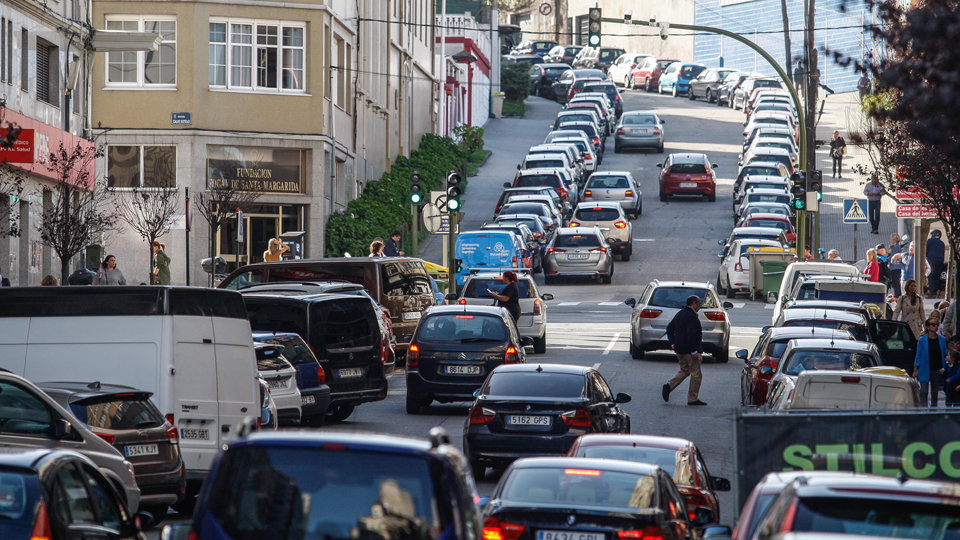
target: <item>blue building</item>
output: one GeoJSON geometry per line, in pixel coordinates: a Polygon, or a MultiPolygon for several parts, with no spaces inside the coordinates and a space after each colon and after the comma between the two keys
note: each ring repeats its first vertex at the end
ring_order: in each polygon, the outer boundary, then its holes
{"type": "MultiPolygon", "coordinates": [[[[860,76],[852,66],[842,66],[834,61],[833,53],[838,52],[845,56],[858,60],[871,53],[875,45],[872,36],[863,30],[863,26],[872,24],[876,19],[862,0],[818,0],[816,4],[815,42],[819,54],[820,82],[836,92],[854,91],[860,76]]],[[[722,28],[739,34],[753,41],[769,53],[785,68],[784,56],[785,52],[781,0],[695,0],[695,24],[722,28]]],[[[693,40],[695,61],[713,67],[722,65],[748,72],[757,72],[772,76],[776,75],[775,70],[759,55],[751,49],[728,37],[698,33],[693,40]]],[[[803,55],[803,0],[787,0],[791,45],[791,66],[796,66],[795,59],[803,55]]]]}

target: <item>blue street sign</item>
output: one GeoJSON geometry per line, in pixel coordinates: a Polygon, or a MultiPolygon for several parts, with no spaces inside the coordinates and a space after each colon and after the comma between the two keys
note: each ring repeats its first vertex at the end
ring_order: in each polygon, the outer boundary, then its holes
{"type": "Polygon", "coordinates": [[[866,200],[858,199],[843,199],[843,223],[848,224],[864,224],[868,223],[868,218],[865,211],[867,204],[866,200]]]}

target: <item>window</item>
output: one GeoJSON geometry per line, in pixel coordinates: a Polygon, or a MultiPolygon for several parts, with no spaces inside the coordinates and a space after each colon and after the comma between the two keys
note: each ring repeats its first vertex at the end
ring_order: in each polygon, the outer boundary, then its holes
{"type": "Polygon", "coordinates": [[[126,17],[110,18],[106,21],[106,30],[136,31],[158,33],[161,39],[158,50],[141,52],[129,51],[107,53],[107,85],[114,87],[118,86],[131,87],[168,87],[176,85],[176,73],[177,35],[176,20],[169,18],[147,18],[143,19],[126,17]]]}
{"type": "Polygon", "coordinates": [[[53,418],[46,404],[29,390],[11,382],[0,382],[0,434],[10,434],[39,437],[48,437],[52,435],[52,424],[53,418]]]}
{"type": "Polygon", "coordinates": [[[36,54],[37,60],[37,99],[55,106],[59,106],[59,48],[41,38],[37,38],[36,54]]]}
{"type": "Polygon", "coordinates": [[[5,16],[4,18],[0,18],[0,82],[7,82],[7,46],[6,31],[7,25],[5,16]]]}
{"type": "MultiPolygon", "coordinates": [[[[80,109],[81,97],[80,92],[83,85],[77,84],[71,92],[72,112],[75,114],[80,114],[80,109]]],[[[84,68],[79,64],[80,60],[80,56],[74,55],[72,57],[72,65],[75,65],[75,69],[79,71],[84,68]]]]}
{"type": "Polygon", "coordinates": [[[346,73],[344,70],[344,64],[345,44],[343,39],[339,37],[334,37],[333,57],[334,66],[332,67],[333,95],[334,102],[338,107],[343,108],[345,99],[343,87],[343,82],[346,78],[346,73]]]}
{"type": "Polygon", "coordinates": [[[176,186],[176,148],[171,146],[113,145],[108,147],[107,156],[108,186],[114,188],[135,188],[139,187],[158,188],[172,188],[176,186]]]}
{"type": "Polygon", "coordinates": [[[209,86],[217,88],[240,89],[263,91],[296,91],[301,92],[305,90],[305,27],[301,25],[287,25],[276,22],[258,21],[214,21],[209,22],[209,86]]]}

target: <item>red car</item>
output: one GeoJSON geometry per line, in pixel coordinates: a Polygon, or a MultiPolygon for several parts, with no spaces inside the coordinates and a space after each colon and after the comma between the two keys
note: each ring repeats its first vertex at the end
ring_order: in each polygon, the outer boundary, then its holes
{"type": "Polygon", "coordinates": [[[790,243],[794,243],[796,240],[795,228],[788,217],[781,214],[759,213],[754,213],[744,218],[741,223],[736,226],[741,227],[767,227],[778,228],[784,231],[786,238],[790,243]]]}
{"type": "Polygon", "coordinates": [[[574,457],[613,459],[654,464],[659,466],[671,475],[686,503],[688,512],[693,515],[699,507],[713,511],[715,522],[720,519],[717,491],[728,491],[732,488],[728,479],[710,476],[704,460],[693,442],[680,438],[644,435],[620,434],[587,434],[579,437],[573,444],[568,455],[574,457]]]}
{"type": "Polygon", "coordinates": [[[849,333],[832,329],[804,327],[768,327],[759,340],[752,353],[744,349],[738,350],[735,355],[744,361],[745,365],[741,373],[741,405],[746,406],[761,406],[766,403],[770,382],[778,366],[781,355],[791,339],[806,338],[817,338],[854,339],[849,333]]]}
{"type": "Polygon", "coordinates": [[[660,57],[655,57],[651,56],[644,59],[642,63],[632,71],[631,75],[633,88],[642,88],[649,92],[657,88],[662,71],[669,65],[679,60],[660,57]]]}
{"type": "Polygon", "coordinates": [[[707,156],[701,153],[678,153],[669,155],[663,163],[657,165],[661,170],[659,180],[659,197],[662,202],[676,195],[700,195],[712,202],[716,200],[716,179],[714,170],[718,168],[716,164],[711,164],[707,156]]]}

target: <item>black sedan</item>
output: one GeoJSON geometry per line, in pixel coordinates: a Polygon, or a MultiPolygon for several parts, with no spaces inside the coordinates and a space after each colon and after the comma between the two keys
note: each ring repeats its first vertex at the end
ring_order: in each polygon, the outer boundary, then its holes
{"type": "Polygon", "coordinates": [[[531,66],[529,74],[531,83],[531,87],[530,91],[533,95],[553,98],[552,84],[557,81],[561,74],[570,69],[570,65],[559,63],[543,63],[531,66]]]}
{"type": "Polygon", "coordinates": [[[471,401],[487,375],[499,365],[525,362],[524,343],[530,338],[520,338],[511,315],[504,308],[472,305],[431,306],[424,314],[414,333],[407,354],[407,376],[406,413],[417,414],[434,400],[442,402],[471,401]]]}
{"type": "Polygon", "coordinates": [[[476,476],[482,478],[486,466],[506,463],[518,457],[544,455],[564,455],[580,435],[588,433],[630,433],[630,417],[619,405],[631,401],[629,394],[621,393],[614,396],[607,383],[597,370],[589,367],[551,364],[502,365],[491,373],[479,391],[465,426],[463,446],[476,476]]]}
{"type": "Polygon", "coordinates": [[[578,458],[530,458],[517,461],[505,472],[485,510],[482,537],[486,540],[638,540],[642,539],[685,540],[692,536],[694,528],[709,522],[713,516],[709,510],[700,509],[690,517],[683,499],[669,475],[658,466],[617,460],[578,458]]]}

